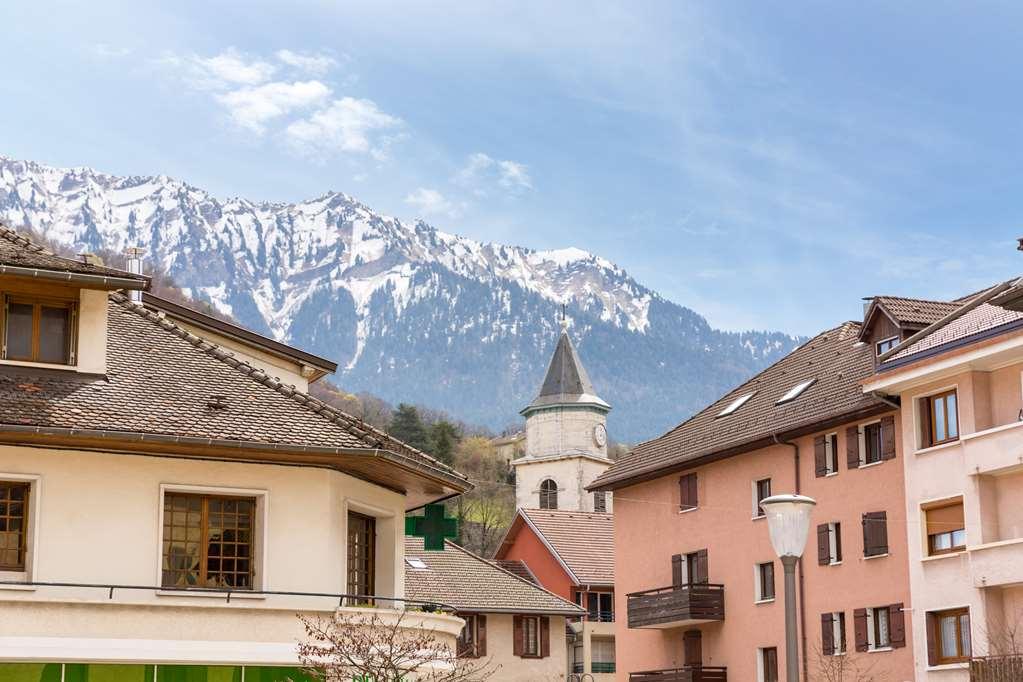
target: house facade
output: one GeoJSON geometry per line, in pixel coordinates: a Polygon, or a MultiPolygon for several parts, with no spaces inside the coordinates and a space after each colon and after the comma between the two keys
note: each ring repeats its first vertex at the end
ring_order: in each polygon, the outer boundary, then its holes
{"type": "Polygon", "coordinates": [[[492,673],[491,679],[512,682],[550,682],[567,679],[566,623],[581,616],[585,612],[582,608],[550,592],[528,577],[521,577],[448,541],[444,551],[427,551],[421,539],[407,537],[405,548],[406,593],[414,598],[447,604],[457,609],[457,615],[466,622],[458,640],[458,655],[463,662],[481,666],[492,673]]]}
{"type": "Polygon", "coordinates": [[[296,645],[304,633],[296,613],[328,616],[340,608],[358,615],[368,602],[382,619],[402,619],[402,627],[430,630],[452,650],[464,622],[448,612],[405,611],[404,524],[405,512],[468,489],[468,481],[439,462],[310,397],[304,390],[309,382],[334,369],[332,363],[141,293],[148,283],[144,277],[56,256],[7,230],[0,230],[0,294],[4,302],[0,367],[0,530],[0,680],[111,680],[191,679],[300,680],[296,645]]]}
{"type": "Polygon", "coordinates": [[[861,324],[849,322],[822,333],[660,438],[638,445],[589,487],[615,492],[616,611],[621,614],[616,633],[618,680],[777,681],[786,669],[782,567],[773,550],[759,501],[775,493],[796,492],[815,498],[810,541],[797,569],[800,669],[802,679],[855,679],[852,670],[869,671],[877,680],[913,680],[911,608],[904,515],[901,414],[895,402],[863,392],[860,381],[873,374],[874,350],[861,340],[861,324]]]}
{"type": "MultiPolygon", "coordinates": [[[[865,389],[897,395],[902,403],[902,436],[906,489],[905,506],[912,601],[912,628],[917,680],[970,680],[969,659],[980,656],[975,666],[994,669],[1023,654],[1023,467],[1023,306],[1019,284],[1008,282],[954,304],[950,312],[881,355],[877,373],[865,382],[865,389]]],[[[1016,662],[1016,675],[1023,667],[1023,662],[1016,662]]]]}

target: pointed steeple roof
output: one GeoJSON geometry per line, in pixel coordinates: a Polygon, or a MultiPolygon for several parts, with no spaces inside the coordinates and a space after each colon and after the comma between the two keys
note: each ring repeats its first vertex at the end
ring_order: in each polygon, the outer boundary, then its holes
{"type": "Polygon", "coordinates": [[[567,330],[567,321],[562,319],[562,331],[540,390],[537,397],[520,413],[524,414],[538,408],[559,405],[590,405],[607,411],[611,409],[609,405],[597,395],[573,345],[567,330]]]}

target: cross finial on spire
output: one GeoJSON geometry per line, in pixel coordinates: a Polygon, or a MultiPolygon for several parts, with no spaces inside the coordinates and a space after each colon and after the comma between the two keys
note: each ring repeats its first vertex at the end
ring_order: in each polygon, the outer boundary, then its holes
{"type": "Polygon", "coordinates": [[[566,314],[567,305],[563,302],[562,307],[560,323],[562,330],[567,330],[568,325],[567,320],[567,312],[566,314]]]}

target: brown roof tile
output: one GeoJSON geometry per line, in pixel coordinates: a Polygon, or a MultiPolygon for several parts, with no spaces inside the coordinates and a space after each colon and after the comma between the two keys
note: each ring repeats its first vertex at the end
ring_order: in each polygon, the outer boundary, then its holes
{"type": "Polygon", "coordinates": [[[890,296],[876,296],[875,301],[899,323],[905,325],[929,325],[939,320],[959,307],[959,303],[890,296]]]}
{"type": "Polygon", "coordinates": [[[580,607],[513,573],[492,562],[482,558],[451,542],[446,542],[444,551],[425,551],[422,538],[405,537],[405,559],[417,558],[427,565],[426,569],[412,568],[406,560],[405,573],[406,597],[427,601],[434,600],[465,612],[545,613],[555,615],[575,616],[585,613],[580,607]]]}
{"type": "Polygon", "coordinates": [[[640,444],[601,475],[589,488],[611,488],[657,476],[662,470],[674,470],[707,457],[741,452],[761,447],[774,436],[810,431],[819,425],[851,415],[879,411],[886,407],[881,401],[863,392],[860,381],[873,373],[872,349],[858,341],[860,323],[848,322],[816,336],[748,381],[729,392],[703,410],[660,437],[640,444]],[[793,400],[780,405],[776,402],[791,389],[807,379],[815,382],[793,400]],[[720,413],[735,400],[750,393],[754,394],[732,414],[719,417],[720,413]]]}
{"type": "Polygon", "coordinates": [[[80,261],[59,256],[0,224],[0,265],[12,266],[58,272],[132,279],[145,282],[147,278],[120,270],[103,266],[90,264],[80,261]]]}
{"type": "Polygon", "coordinates": [[[609,513],[583,512],[568,510],[519,509],[519,513],[536,530],[574,575],[579,584],[610,585],[614,583],[614,561],[613,516],[609,513]]]}
{"type": "Polygon", "coordinates": [[[909,360],[920,354],[938,352],[948,346],[969,341],[975,337],[984,336],[1003,331],[1010,331],[1019,327],[1023,321],[1023,312],[1012,311],[989,303],[984,303],[934,330],[925,336],[899,350],[881,364],[883,369],[903,361],[909,360]]]}
{"type": "Polygon", "coordinates": [[[125,296],[115,292],[108,295],[107,375],[80,375],[74,372],[27,367],[0,366],[0,431],[7,425],[150,434],[177,437],[235,441],[255,447],[268,446],[380,449],[393,452],[434,473],[460,481],[465,478],[433,458],[308,395],[239,360],[229,352],[194,335],[153,311],[129,302],[125,296]],[[213,396],[223,396],[224,408],[212,409],[209,404],[213,396]]]}
{"type": "Polygon", "coordinates": [[[526,563],[521,560],[509,560],[494,560],[493,563],[505,570],[523,579],[535,584],[539,584],[539,582],[526,563]]]}

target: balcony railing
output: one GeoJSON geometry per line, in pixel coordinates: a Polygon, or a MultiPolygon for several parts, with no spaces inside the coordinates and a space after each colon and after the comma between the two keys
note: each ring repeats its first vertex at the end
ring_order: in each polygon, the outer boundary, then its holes
{"type": "Polygon", "coordinates": [[[615,662],[591,662],[591,673],[616,673],[616,666],[615,662]]]}
{"type": "Polygon", "coordinates": [[[970,660],[970,682],[1016,682],[1023,679],[1023,655],[980,657],[970,660]]]}
{"type": "Polygon", "coordinates": [[[611,611],[588,611],[586,618],[587,620],[593,622],[614,622],[614,613],[611,611]]]}
{"type": "Polygon", "coordinates": [[[720,584],[699,583],[660,588],[628,594],[628,628],[658,628],[662,629],[700,624],[724,620],[724,586],[720,584]]]}
{"type": "Polygon", "coordinates": [[[686,666],[681,668],[630,673],[628,682],[727,682],[727,669],[723,667],[686,666]]]}

